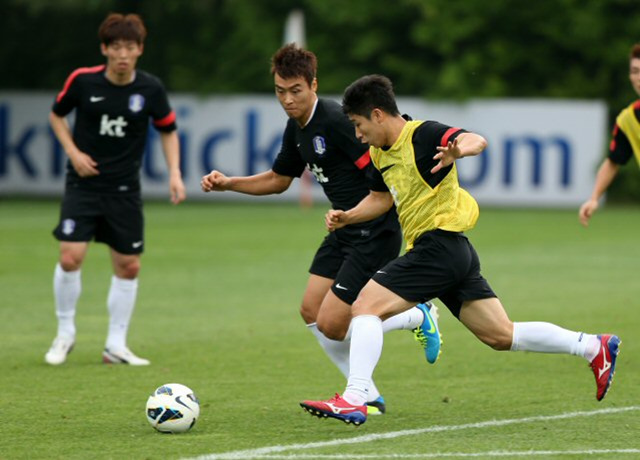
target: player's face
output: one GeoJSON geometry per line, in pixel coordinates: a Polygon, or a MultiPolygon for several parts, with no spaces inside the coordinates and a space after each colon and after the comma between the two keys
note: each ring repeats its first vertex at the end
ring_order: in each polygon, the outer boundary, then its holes
{"type": "Polygon", "coordinates": [[[639,96],[640,94],[640,58],[632,58],[630,61],[630,71],[629,75],[630,81],[634,89],[639,96]]]}
{"type": "Polygon", "coordinates": [[[350,114],[349,118],[352,122],[354,124],[356,137],[362,142],[378,148],[383,147],[387,145],[383,127],[380,122],[374,111],[371,118],[368,118],[360,115],[350,114]]]}
{"type": "Polygon", "coordinates": [[[102,54],[107,58],[107,74],[113,76],[122,77],[131,75],[135,69],[138,58],[142,55],[143,50],[143,46],[134,41],[120,40],[112,41],[108,46],[101,45],[102,54]]]}
{"type": "Polygon", "coordinates": [[[304,126],[309,119],[316,99],[317,82],[314,78],[311,87],[303,77],[297,77],[288,79],[284,79],[276,73],[274,77],[276,95],[283,108],[289,117],[297,121],[299,125],[304,126]]]}

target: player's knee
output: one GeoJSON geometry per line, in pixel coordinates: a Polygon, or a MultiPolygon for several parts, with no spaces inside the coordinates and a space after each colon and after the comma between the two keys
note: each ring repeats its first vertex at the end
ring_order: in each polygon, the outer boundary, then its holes
{"type": "Polygon", "coordinates": [[[138,276],[140,269],[141,265],[139,259],[128,261],[127,262],[119,265],[118,270],[117,276],[124,279],[134,279],[138,276]]]}
{"type": "Polygon", "coordinates": [[[318,329],[322,332],[324,336],[332,340],[340,341],[344,340],[348,329],[348,325],[339,324],[334,321],[329,321],[325,320],[320,316],[317,321],[317,325],[318,329]]]}
{"type": "Polygon", "coordinates": [[[497,351],[506,351],[510,350],[512,341],[512,335],[506,333],[501,331],[502,332],[496,332],[492,334],[479,336],[478,337],[481,341],[493,349],[497,351]]]}
{"type": "Polygon", "coordinates": [[[303,302],[300,308],[300,314],[306,324],[310,324],[316,322],[317,312],[317,308],[312,307],[305,302],[303,302]]]}
{"type": "Polygon", "coordinates": [[[62,269],[67,272],[79,270],[82,264],[82,257],[79,256],[70,252],[65,252],[60,255],[59,262],[62,269]]]}

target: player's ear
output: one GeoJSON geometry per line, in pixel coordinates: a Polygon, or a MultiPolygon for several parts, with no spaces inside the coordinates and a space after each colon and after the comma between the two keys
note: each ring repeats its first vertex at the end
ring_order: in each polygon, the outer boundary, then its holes
{"type": "Polygon", "coordinates": [[[375,122],[380,123],[384,121],[384,112],[378,108],[374,108],[371,113],[371,120],[375,122]]]}
{"type": "Polygon", "coordinates": [[[317,78],[314,78],[311,84],[311,89],[313,92],[317,92],[318,85],[317,78]]]}
{"type": "Polygon", "coordinates": [[[103,43],[102,42],[100,46],[101,52],[101,54],[106,57],[107,55],[107,45],[106,45],[103,43]]]}

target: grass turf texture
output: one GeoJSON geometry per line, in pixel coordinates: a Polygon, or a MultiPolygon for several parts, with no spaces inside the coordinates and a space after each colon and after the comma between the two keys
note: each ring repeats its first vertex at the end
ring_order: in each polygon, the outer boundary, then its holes
{"type": "MultiPolygon", "coordinates": [[[[168,459],[277,445],[317,442],[392,431],[638,405],[640,375],[638,334],[640,330],[638,269],[640,257],[637,235],[640,224],[638,208],[601,209],[587,231],[578,225],[576,211],[482,210],[478,226],[469,234],[483,262],[483,272],[515,321],[546,320],[570,329],[620,334],[623,344],[613,388],[603,403],[596,402],[594,378],[585,360],[570,356],[494,352],[480,343],[441,306],[441,328],[445,341],[441,358],[435,366],[428,365],[409,331],[386,334],[383,356],[374,377],[388,404],[388,415],[371,419],[358,430],[335,421],[321,421],[311,417],[298,406],[299,400],[329,397],[344,388],[344,379],[324,355],[297,313],[312,256],[323,235],[323,205],[308,209],[254,200],[251,204],[185,203],[177,207],[162,203],[146,203],[146,237],[137,306],[130,329],[129,344],[136,353],[153,361],[151,367],[135,368],[100,364],[107,326],[106,297],[111,271],[106,245],[92,244],[83,269],[83,292],[78,306],[76,347],[62,367],[47,366],[42,359],[56,332],[51,283],[58,247],[50,233],[57,219],[58,202],[0,200],[0,364],[0,414],[0,458],[131,459],[168,459]],[[146,398],[155,387],[172,381],[191,386],[201,400],[201,417],[192,431],[183,435],[162,435],[151,429],[144,416],[146,398]]],[[[640,412],[636,410],[617,414],[425,434],[359,444],[303,450],[300,454],[411,454],[462,452],[639,448],[640,412]]]]}

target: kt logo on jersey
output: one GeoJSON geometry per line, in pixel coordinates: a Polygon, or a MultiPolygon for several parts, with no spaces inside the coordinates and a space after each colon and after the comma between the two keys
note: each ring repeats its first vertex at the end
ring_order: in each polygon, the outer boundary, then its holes
{"type": "Polygon", "coordinates": [[[101,119],[100,130],[100,135],[104,135],[112,137],[124,137],[125,135],[124,129],[128,124],[122,115],[114,119],[109,119],[109,115],[105,114],[104,113],[101,119]]]}

